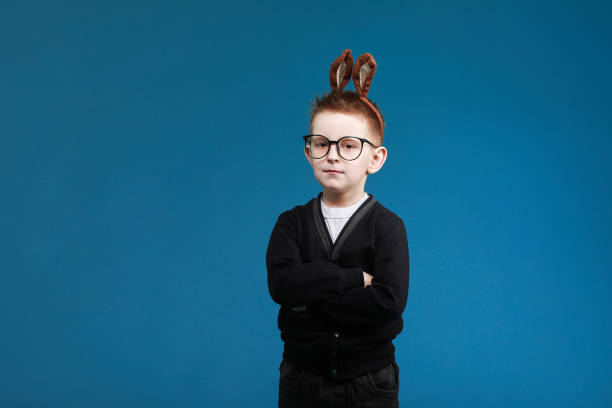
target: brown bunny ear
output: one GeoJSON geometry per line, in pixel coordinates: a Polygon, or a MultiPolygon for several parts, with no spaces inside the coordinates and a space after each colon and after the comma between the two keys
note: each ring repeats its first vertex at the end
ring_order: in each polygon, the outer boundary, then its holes
{"type": "Polygon", "coordinates": [[[376,62],[371,54],[367,53],[364,53],[357,59],[353,68],[352,76],[355,88],[361,97],[366,97],[368,93],[372,80],[376,70],[376,62]]]}
{"type": "Polygon", "coordinates": [[[342,93],[343,89],[349,81],[351,77],[353,63],[352,52],[347,48],[341,55],[334,60],[330,67],[329,77],[332,90],[338,93],[342,93]]]}
{"type": "Polygon", "coordinates": [[[356,91],[360,95],[360,99],[369,106],[376,115],[380,126],[380,141],[382,142],[384,135],[384,123],[381,115],[377,108],[368,100],[367,96],[377,65],[372,55],[368,53],[364,53],[357,59],[353,68],[352,76],[356,91]]]}

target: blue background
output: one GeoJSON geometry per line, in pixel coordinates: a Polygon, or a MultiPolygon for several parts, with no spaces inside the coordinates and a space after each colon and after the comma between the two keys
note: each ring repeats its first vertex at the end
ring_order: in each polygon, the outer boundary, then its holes
{"type": "Polygon", "coordinates": [[[385,142],[390,154],[383,170],[370,178],[365,189],[402,218],[407,228],[411,259],[410,286],[404,329],[395,341],[401,373],[400,404],[417,407],[608,407],[612,405],[611,152],[612,38],[610,2],[519,1],[497,2],[238,2],[3,2],[0,13],[0,229],[0,407],[272,407],[277,403],[278,371],[283,346],[276,324],[277,307],[267,292],[265,252],[272,227],[280,212],[306,202],[321,191],[302,152],[301,136],[307,131],[309,101],[329,89],[328,66],[345,48],[374,54],[379,66],[369,96],[379,104],[387,122],[385,142]]]}

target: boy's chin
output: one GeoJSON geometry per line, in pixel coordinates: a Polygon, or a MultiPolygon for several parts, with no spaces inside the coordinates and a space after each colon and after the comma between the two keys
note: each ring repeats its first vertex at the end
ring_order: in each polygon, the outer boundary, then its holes
{"type": "Polygon", "coordinates": [[[324,191],[334,193],[340,193],[344,192],[348,190],[345,186],[340,186],[340,184],[339,183],[319,182],[319,183],[324,191]]]}
{"type": "Polygon", "coordinates": [[[340,194],[347,193],[359,189],[359,186],[352,185],[348,185],[348,184],[344,182],[340,182],[339,180],[318,180],[319,183],[324,191],[335,194],[340,194]]]}

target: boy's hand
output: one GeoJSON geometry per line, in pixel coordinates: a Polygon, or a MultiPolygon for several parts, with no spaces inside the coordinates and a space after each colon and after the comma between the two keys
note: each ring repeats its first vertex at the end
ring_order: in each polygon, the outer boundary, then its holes
{"type": "Polygon", "coordinates": [[[363,271],[362,270],[364,277],[364,287],[370,286],[372,281],[373,276],[363,271]]]}

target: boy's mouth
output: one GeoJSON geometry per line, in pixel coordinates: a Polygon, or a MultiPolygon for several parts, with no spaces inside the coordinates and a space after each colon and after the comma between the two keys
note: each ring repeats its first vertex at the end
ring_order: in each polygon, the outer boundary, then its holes
{"type": "Polygon", "coordinates": [[[341,171],[333,170],[324,170],[324,172],[331,174],[339,174],[343,173],[341,171]]]}

